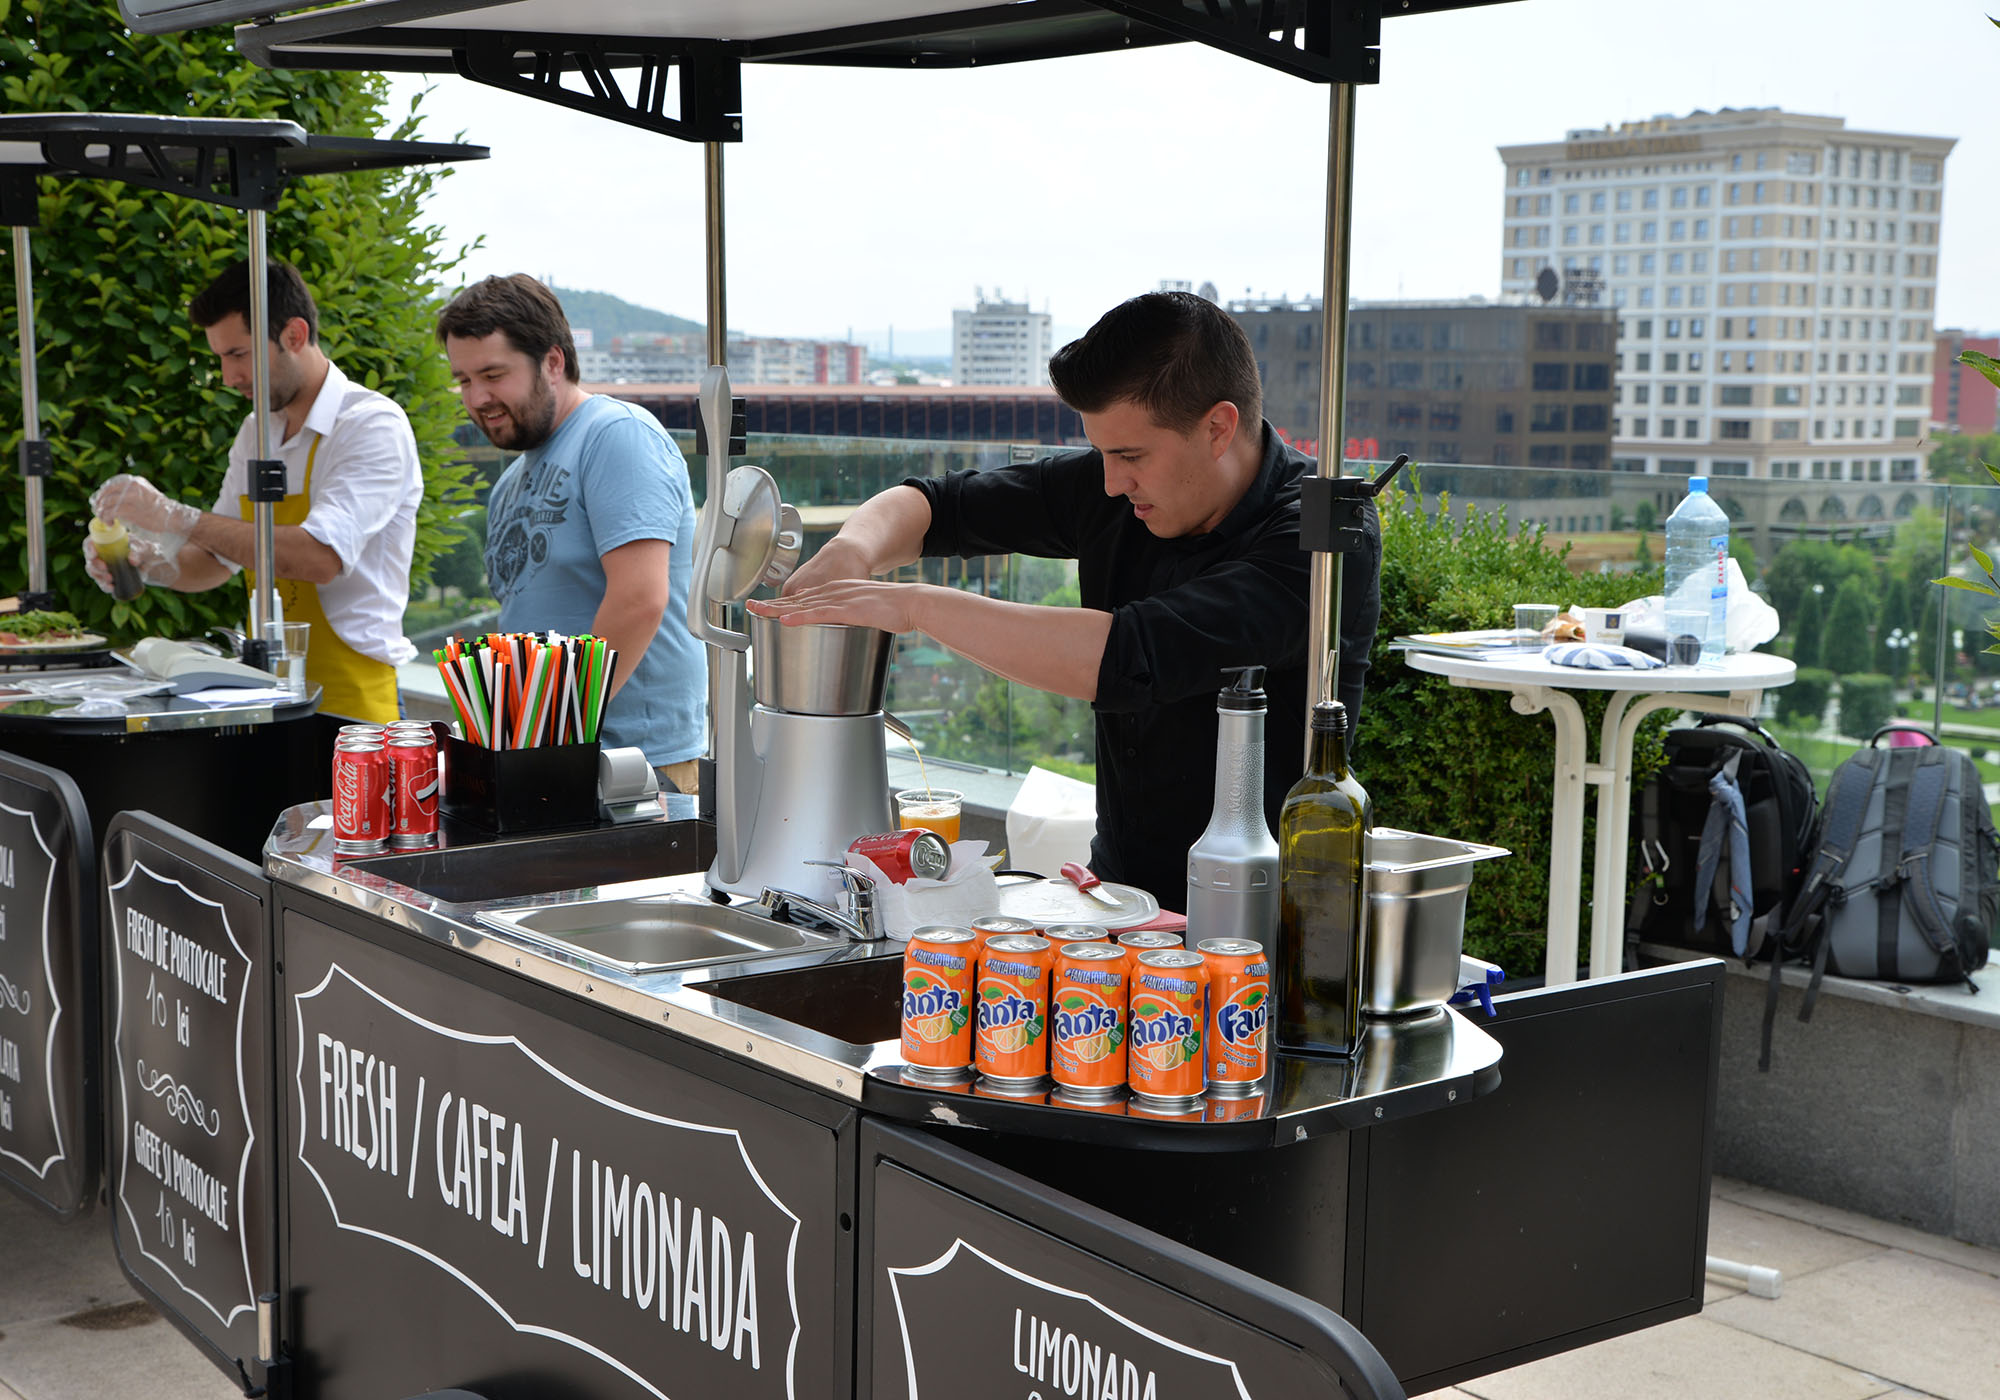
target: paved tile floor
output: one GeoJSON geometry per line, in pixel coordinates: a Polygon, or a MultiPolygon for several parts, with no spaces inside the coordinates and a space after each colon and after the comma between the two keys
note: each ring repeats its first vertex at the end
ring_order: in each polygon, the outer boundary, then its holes
{"type": "MultiPolygon", "coordinates": [[[[1713,1282],[1703,1314],[1432,1393],[1426,1400],[1867,1400],[1883,1396],[1927,1396],[1945,1400],[2000,1400],[2000,1254],[1724,1180],[1714,1187],[1711,1252],[1783,1271],[1783,1297],[1768,1301],[1713,1282]]],[[[0,1400],[98,1400],[140,1395],[149,1400],[227,1400],[239,1392],[128,1287],[115,1262],[103,1213],[60,1227],[0,1189],[0,1400]]]]}

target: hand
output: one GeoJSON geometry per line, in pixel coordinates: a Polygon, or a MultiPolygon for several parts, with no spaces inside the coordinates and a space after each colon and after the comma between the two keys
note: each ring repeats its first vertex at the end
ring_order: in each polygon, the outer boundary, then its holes
{"type": "Polygon", "coordinates": [[[87,574],[103,592],[110,594],[115,590],[109,567],[97,553],[94,541],[86,533],[82,549],[87,574]]]}
{"type": "Polygon", "coordinates": [[[918,612],[931,585],[867,579],[837,579],[769,600],[752,600],[745,605],[756,614],[780,619],[786,625],[827,624],[872,627],[898,634],[922,630],[918,612]]]}
{"type": "Polygon", "coordinates": [[[100,519],[123,522],[129,527],[148,531],[161,540],[166,552],[176,554],[200,520],[201,512],[198,508],[169,498],[145,478],[119,473],[111,478],[91,497],[92,512],[100,519]]]}
{"type": "Polygon", "coordinates": [[[158,586],[172,586],[181,575],[177,548],[169,553],[164,544],[153,538],[134,533],[131,538],[128,559],[148,584],[158,586]]]}
{"type": "Polygon", "coordinates": [[[866,560],[860,557],[857,549],[837,535],[822,546],[809,561],[799,567],[784,583],[781,592],[787,597],[824,585],[846,580],[867,580],[870,576],[866,560]]]}

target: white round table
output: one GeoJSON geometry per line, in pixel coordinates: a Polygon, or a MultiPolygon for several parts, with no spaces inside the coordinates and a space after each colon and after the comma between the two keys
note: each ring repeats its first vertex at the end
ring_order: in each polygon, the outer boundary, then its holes
{"type": "Polygon", "coordinates": [[[1755,718],[1764,691],[1791,683],[1797,671],[1792,660],[1759,653],[1727,655],[1713,664],[1643,670],[1591,670],[1553,665],[1538,654],[1500,662],[1407,650],[1404,658],[1415,669],[1447,677],[1455,686],[1510,691],[1512,709],[1524,715],[1549,712],[1557,729],[1549,879],[1546,979],[1550,985],[1574,980],[1577,959],[1585,783],[1600,785],[1588,970],[1593,978],[1621,971],[1633,744],[1639,724],[1650,714],[1669,709],[1755,718]],[[1590,765],[1582,709],[1570,691],[1613,691],[1602,720],[1598,763],[1590,765]]]}

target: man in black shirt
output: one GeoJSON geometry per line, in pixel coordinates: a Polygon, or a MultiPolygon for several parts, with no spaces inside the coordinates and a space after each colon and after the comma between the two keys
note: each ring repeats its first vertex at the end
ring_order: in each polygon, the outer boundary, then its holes
{"type": "MultiPolygon", "coordinates": [[[[923,633],[1004,678],[1092,702],[1096,714],[1097,822],[1091,866],[1101,879],[1147,888],[1169,910],[1185,907],[1187,853],[1212,809],[1217,725],[1215,699],[1225,666],[1267,666],[1266,814],[1274,829],[1284,795],[1301,771],[1304,752],[1309,556],[1299,549],[1299,478],[1315,467],[1264,423],[1254,354],[1241,329],[1218,306],[1186,293],[1156,293],[1126,301],[1050,360],[1057,393],[1081,414],[1092,449],[1055,455],[1032,464],[906,481],[866,502],[788,583],[783,598],[751,607],[796,623],[841,623],[923,633]],[[1009,553],[1078,560],[1081,608],[1024,605],[959,590],[871,578],[925,556],[1009,553]]],[[[1370,551],[1345,558],[1339,695],[1356,720],[1379,608],[1379,532],[1370,507],[1370,551]]]]}

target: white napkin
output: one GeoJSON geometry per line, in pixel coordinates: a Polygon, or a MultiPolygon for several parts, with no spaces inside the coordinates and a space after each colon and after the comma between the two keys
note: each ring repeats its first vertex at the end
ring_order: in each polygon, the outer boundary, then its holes
{"type": "Polygon", "coordinates": [[[874,880],[876,907],[888,936],[905,942],[917,928],[933,924],[964,926],[974,919],[995,913],[999,902],[998,887],[992,872],[999,858],[986,856],[987,842],[977,840],[952,843],[950,864],[943,880],[914,877],[902,885],[891,881],[868,856],[847,852],[845,864],[874,880]]]}

